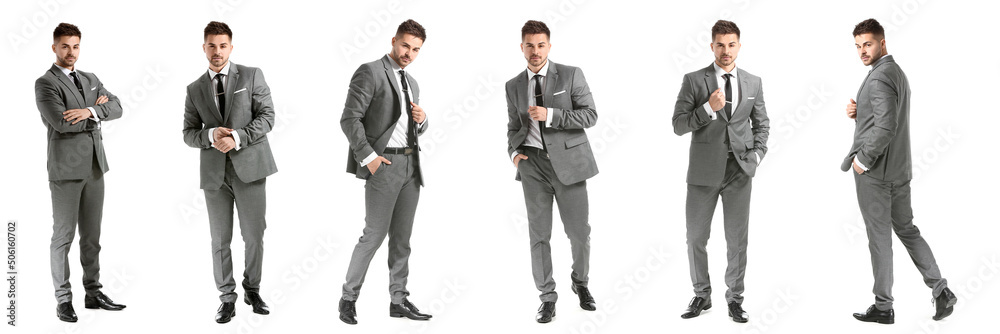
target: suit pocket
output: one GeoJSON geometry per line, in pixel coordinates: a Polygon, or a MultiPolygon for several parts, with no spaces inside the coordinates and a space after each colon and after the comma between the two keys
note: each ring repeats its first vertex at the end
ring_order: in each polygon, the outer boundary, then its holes
{"type": "Polygon", "coordinates": [[[588,142],[588,138],[585,136],[580,136],[567,140],[565,143],[565,148],[568,149],[575,147],[588,142]]]}

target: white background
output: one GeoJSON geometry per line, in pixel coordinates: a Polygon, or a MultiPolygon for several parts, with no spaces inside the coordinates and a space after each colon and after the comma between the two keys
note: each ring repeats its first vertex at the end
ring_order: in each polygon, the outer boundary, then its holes
{"type": "MultiPolygon", "coordinates": [[[[5,2],[0,27],[4,35],[1,66],[4,134],[0,218],[19,220],[18,333],[100,333],[201,331],[227,333],[322,332],[466,333],[471,332],[606,333],[691,331],[757,333],[965,333],[986,331],[996,310],[998,275],[997,219],[989,210],[997,204],[995,137],[988,132],[996,117],[996,2],[911,0],[814,2],[773,0],[675,2],[571,0],[547,1],[380,1],[320,2],[235,0],[146,2],[45,0],[5,2]],[[602,173],[589,181],[592,232],[591,289],[598,302],[598,312],[582,312],[569,288],[570,251],[560,223],[553,224],[553,258],[560,299],[555,322],[542,326],[533,320],[539,302],[531,277],[523,195],[506,151],[504,82],[526,68],[518,46],[521,26],[527,19],[543,19],[552,30],[551,60],[584,69],[601,118],[588,132],[602,173]],[[212,277],[208,223],[198,179],[198,152],[184,144],[181,135],[185,86],[207,71],[207,61],[201,49],[203,27],[210,20],[226,21],[234,31],[232,62],[262,68],[271,89],[278,123],[269,136],[280,172],[268,178],[268,222],[262,291],[273,312],[261,317],[240,302],[234,322],[218,326],[212,319],[219,303],[212,277]],[[737,66],[762,77],[771,125],[769,149],[754,180],[745,302],[750,324],[734,324],[725,313],[723,276],[726,260],[719,207],[709,248],[715,308],[692,320],[679,319],[692,294],[687,266],[683,209],[689,138],[674,136],[669,123],[683,74],[710,65],[709,28],[719,18],[736,21],[743,33],[737,66]],[[348,145],[338,123],[351,74],[361,64],[385,55],[397,25],[410,17],[424,25],[429,38],[409,71],[419,82],[432,130],[422,138],[425,180],[412,238],[410,300],[435,317],[427,323],[388,318],[386,251],[377,252],[358,304],[358,327],[337,321],[337,303],[353,247],[363,228],[363,182],[344,172],[348,145]],[[916,220],[959,300],[953,317],[934,323],[931,296],[900,244],[896,242],[895,326],[859,323],[850,316],[873,304],[870,258],[851,175],[838,169],[850,146],[855,125],[843,112],[868,70],[855,55],[852,26],[871,16],[886,25],[888,50],[907,73],[911,86],[911,132],[914,161],[913,202],[916,220]],[[45,131],[34,103],[33,84],[53,63],[50,33],[59,22],[76,23],[84,33],[78,69],[95,73],[125,104],[125,117],[104,124],[104,141],[111,169],[107,175],[101,258],[104,292],[129,307],[121,312],[84,310],[76,243],[70,255],[78,324],[57,321],[48,261],[52,219],[47,177],[45,131]]],[[[233,245],[237,280],[242,274],[242,243],[236,230],[233,245]]]]}

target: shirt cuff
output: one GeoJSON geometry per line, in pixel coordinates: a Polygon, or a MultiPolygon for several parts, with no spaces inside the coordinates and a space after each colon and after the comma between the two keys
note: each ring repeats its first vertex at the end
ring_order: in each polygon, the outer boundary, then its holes
{"type": "Polygon", "coordinates": [[[217,129],[215,128],[210,128],[208,132],[209,143],[214,144],[214,131],[217,129]]]}
{"type": "Polygon", "coordinates": [[[359,164],[362,166],[366,166],[371,162],[377,158],[379,156],[374,152],[372,152],[369,156],[362,160],[363,161],[359,164]]]}
{"type": "Polygon", "coordinates": [[[547,115],[545,123],[546,128],[547,127],[551,127],[551,124],[553,119],[554,113],[553,108],[547,108],[547,115]]]}
{"type": "Polygon", "coordinates": [[[97,114],[95,109],[93,107],[89,107],[86,109],[90,110],[92,117],[92,119],[96,121],[100,121],[100,119],[97,114]]]}
{"type": "Polygon", "coordinates": [[[236,130],[232,130],[231,134],[234,139],[235,143],[235,150],[239,151],[241,147],[241,140],[239,134],[236,130]]]}
{"type": "Polygon", "coordinates": [[[511,158],[512,164],[515,158],[518,154],[522,154],[516,150],[511,154],[511,158]]]}
{"type": "Polygon", "coordinates": [[[867,172],[870,169],[861,163],[859,159],[855,155],[854,162],[854,163],[858,165],[863,170],[867,172]]]}
{"type": "Polygon", "coordinates": [[[759,166],[760,160],[761,162],[761,159],[758,153],[756,152],[754,152],[755,156],[757,160],[756,160],[759,166]]]}
{"type": "Polygon", "coordinates": [[[717,113],[711,108],[710,103],[707,102],[703,105],[708,115],[711,120],[715,120],[717,116],[717,113]]]}

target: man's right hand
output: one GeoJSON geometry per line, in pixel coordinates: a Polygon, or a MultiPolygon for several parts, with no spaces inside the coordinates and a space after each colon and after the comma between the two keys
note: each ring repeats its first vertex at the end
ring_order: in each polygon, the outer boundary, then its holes
{"type": "Polygon", "coordinates": [[[384,163],[391,166],[391,162],[383,157],[379,156],[374,159],[374,160],[367,164],[367,168],[373,176],[379,167],[380,167],[381,163],[384,163]]]}
{"type": "Polygon", "coordinates": [[[725,106],[726,101],[725,99],[725,95],[720,88],[715,91],[711,94],[708,102],[713,111],[718,111],[722,110],[725,106]]]}
{"type": "Polygon", "coordinates": [[[848,117],[852,119],[856,119],[857,109],[857,103],[852,99],[850,99],[850,103],[848,104],[846,108],[847,114],[848,117]]]}
{"type": "Polygon", "coordinates": [[[227,128],[223,127],[216,127],[213,134],[214,136],[214,141],[219,141],[223,138],[232,136],[231,135],[232,129],[227,128]]]}
{"type": "Polygon", "coordinates": [[[526,155],[522,154],[518,154],[514,157],[513,162],[516,168],[517,168],[520,160],[527,160],[528,158],[526,155]]]}

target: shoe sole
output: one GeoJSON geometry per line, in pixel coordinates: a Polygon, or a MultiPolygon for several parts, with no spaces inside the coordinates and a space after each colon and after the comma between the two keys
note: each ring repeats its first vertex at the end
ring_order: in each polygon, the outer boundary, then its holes
{"type": "Polygon", "coordinates": [[[404,314],[398,313],[390,313],[389,316],[395,318],[407,318],[411,320],[425,321],[430,319],[430,317],[424,318],[416,318],[405,316],[404,314]]]}

